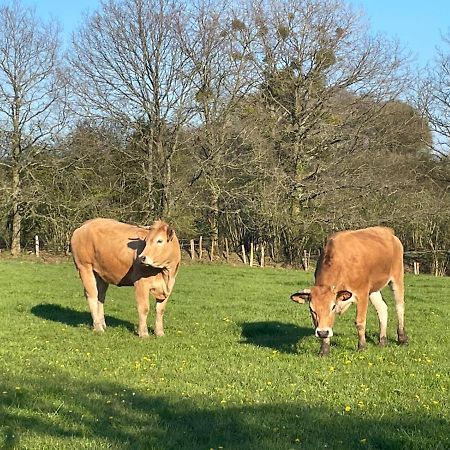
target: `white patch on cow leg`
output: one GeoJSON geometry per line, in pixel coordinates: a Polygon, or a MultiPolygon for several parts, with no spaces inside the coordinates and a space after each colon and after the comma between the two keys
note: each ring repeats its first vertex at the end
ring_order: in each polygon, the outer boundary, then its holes
{"type": "Polygon", "coordinates": [[[108,288],[108,284],[103,280],[96,274],[95,274],[98,296],[97,311],[98,309],[98,320],[104,332],[106,329],[106,323],[104,313],[104,304],[106,296],[106,292],[108,288]]]}
{"type": "Polygon", "coordinates": [[[393,280],[390,284],[391,289],[393,293],[395,299],[398,324],[397,330],[398,336],[398,342],[401,344],[406,344],[408,340],[407,335],[405,330],[404,317],[404,313],[405,309],[404,304],[404,291],[403,282],[397,282],[393,280]]]}
{"type": "Polygon", "coordinates": [[[103,330],[106,330],[106,323],[104,313],[104,304],[103,302],[99,300],[97,304],[98,310],[98,319],[101,326],[103,330]]]}
{"type": "Polygon", "coordinates": [[[156,312],[155,325],[154,334],[159,337],[164,336],[164,332],[163,319],[164,314],[168,299],[167,297],[164,301],[156,301],[156,312]]]}
{"type": "Polygon", "coordinates": [[[102,332],[104,331],[98,311],[98,303],[97,297],[87,296],[87,298],[93,322],[93,327],[94,331],[98,332],[102,332]]]}
{"type": "Polygon", "coordinates": [[[379,321],[379,326],[380,330],[379,335],[379,341],[380,345],[385,345],[387,340],[387,328],[388,312],[388,308],[382,297],[381,293],[378,291],[370,294],[369,298],[372,304],[376,309],[379,321]]]}
{"type": "Polygon", "coordinates": [[[83,268],[79,270],[80,277],[83,283],[85,296],[88,302],[89,307],[93,323],[93,327],[94,331],[100,332],[104,331],[102,326],[100,322],[98,311],[98,292],[97,287],[96,278],[92,270],[83,268]]]}

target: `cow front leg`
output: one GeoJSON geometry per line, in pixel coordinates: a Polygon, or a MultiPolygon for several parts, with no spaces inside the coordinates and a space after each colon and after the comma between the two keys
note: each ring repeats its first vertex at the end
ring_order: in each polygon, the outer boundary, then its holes
{"type": "Polygon", "coordinates": [[[135,288],[135,292],[136,302],[138,314],[138,336],[141,338],[145,338],[149,336],[147,324],[147,318],[149,310],[149,288],[143,284],[136,283],[135,288]]]}
{"type": "Polygon", "coordinates": [[[164,336],[164,333],[163,318],[165,310],[168,300],[168,298],[167,298],[163,300],[156,300],[156,312],[155,325],[154,334],[159,337],[164,336]]]}
{"type": "Polygon", "coordinates": [[[387,342],[387,330],[388,310],[387,306],[382,297],[381,293],[378,291],[370,294],[369,298],[371,302],[375,308],[378,316],[379,322],[380,331],[379,336],[379,346],[385,346],[387,342]]]}
{"type": "Polygon", "coordinates": [[[324,338],[323,340],[322,338],[321,346],[319,354],[319,356],[325,356],[329,355],[330,351],[330,338],[324,338]]]}
{"type": "Polygon", "coordinates": [[[358,300],[356,306],[357,311],[356,314],[356,319],[355,323],[358,335],[358,351],[364,350],[366,347],[366,337],[365,333],[366,327],[366,323],[368,304],[368,293],[363,296],[357,296],[358,300]]]}

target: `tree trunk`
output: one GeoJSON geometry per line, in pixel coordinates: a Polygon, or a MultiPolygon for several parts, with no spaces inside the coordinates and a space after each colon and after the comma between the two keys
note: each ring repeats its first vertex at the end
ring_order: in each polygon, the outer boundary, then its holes
{"type": "Polygon", "coordinates": [[[218,238],[219,234],[218,227],[219,226],[218,222],[219,209],[218,207],[219,197],[216,191],[214,190],[211,196],[211,203],[210,226],[211,248],[213,253],[218,253],[213,250],[218,248],[218,238]]]}
{"type": "Polygon", "coordinates": [[[162,214],[164,218],[170,217],[171,209],[170,192],[170,188],[172,181],[172,172],[171,161],[168,157],[165,162],[165,171],[163,192],[162,199],[162,214]]]}
{"type": "Polygon", "coordinates": [[[21,251],[21,226],[22,218],[20,208],[20,179],[19,170],[17,166],[13,166],[12,187],[12,223],[11,246],[11,254],[15,256],[19,255],[21,251]]]}
{"type": "Polygon", "coordinates": [[[11,254],[15,256],[19,255],[21,251],[21,226],[22,222],[21,209],[21,179],[20,169],[21,149],[20,144],[21,138],[19,114],[21,105],[20,102],[20,98],[16,91],[13,108],[13,129],[14,129],[12,137],[12,158],[13,162],[12,171],[12,223],[11,246],[11,254]]]}
{"type": "Polygon", "coordinates": [[[151,132],[150,143],[145,138],[146,143],[147,163],[146,171],[147,187],[147,197],[149,210],[148,213],[153,219],[154,217],[155,204],[154,199],[154,185],[153,164],[154,154],[153,147],[154,149],[153,138],[153,129],[151,132]]]}

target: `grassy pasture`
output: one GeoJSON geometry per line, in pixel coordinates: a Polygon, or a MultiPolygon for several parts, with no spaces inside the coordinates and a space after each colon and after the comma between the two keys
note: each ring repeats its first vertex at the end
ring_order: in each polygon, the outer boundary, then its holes
{"type": "Polygon", "coordinates": [[[72,263],[47,264],[0,259],[0,448],[41,449],[339,449],[450,449],[449,351],[450,347],[450,278],[406,277],[406,323],[411,343],[406,347],[398,347],[394,341],[396,324],[393,302],[389,292],[385,294],[390,312],[388,346],[382,350],[376,346],[378,326],[374,309],[370,306],[368,321],[368,350],[358,353],[353,308],[336,322],[331,354],[328,358],[318,358],[319,343],[313,335],[308,309],[287,300],[293,291],[312,283],[312,274],[293,270],[234,267],[222,265],[186,265],[181,268],[165,317],[166,338],[141,340],[134,333],[137,317],[131,288],[109,288],[105,310],[109,327],[106,333],[99,335],[90,331],[90,319],[79,280],[72,263]]]}

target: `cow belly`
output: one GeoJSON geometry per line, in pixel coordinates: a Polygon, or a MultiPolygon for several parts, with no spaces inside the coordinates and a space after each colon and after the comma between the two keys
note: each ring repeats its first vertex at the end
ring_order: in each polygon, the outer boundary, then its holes
{"type": "Polygon", "coordinates": [[[386,287],[390,280],[390,274],[386,275],[383,275],[385,274],[375,277],[370,280],[369,289],[369,293],[380,291],[385,287],[386,287]]]}

